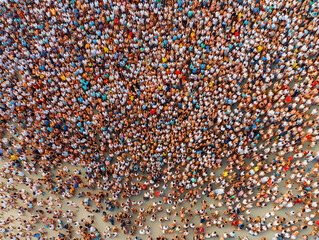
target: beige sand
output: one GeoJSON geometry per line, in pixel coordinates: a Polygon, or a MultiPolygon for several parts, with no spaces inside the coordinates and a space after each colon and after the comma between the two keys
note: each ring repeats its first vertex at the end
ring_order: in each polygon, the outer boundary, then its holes
{"type": "MultiPolygon", "coordinates": [[[[76,211],[78,216],[74,217],[74,221],[81,221],[82,217],[88,219],[89,214],[80,203],[84,199],[75,197],[71,199],[75,202],[81,207],[76,211]]],[[[236,237],[240,236],[241,237],[246,236],[250,239],[261,239],[261,237],[266,237],[266,239],[271,239],[274,234],[274,232],[270,230],[261,234],[258,236],[254,237],[250,235],[244,230],[237,232],[236,237]]],[[[106,226],[111,226],[111,223],[104,223],[102,220],[102,213],[94,213],[95,217],[95,223],[94,225],[99,231],[102,235],[106,226]]],[[[266,208],[253,208],[251,212],[251,217],[264,216],[267,211],[271,211],[273,207],[273,204],[269,204],[266,208]]],[[[151,226],[151,236],[154,237],[159,235],[163,235],[159,227],[160,223],[147,221],[151,226]]],[[[207,230],[212,231],[216,231],[221,237],[224,232],[230,232],[234,229],[228,224],[224,229],[220,229],[213,226],[207,230]]],[[[10,216],[18,217],[17,210],[9,210],[11,211],[1,213],[1,219],[5,219],[10,216]]],[[[64,213],[67,209],[76,210],[76,208],[69,207],[66,203],[67,201],[66,199],[62,199],[62,210],[64,213]]],[[[48,234],[45,236],[50,237],[56,237],[58,232],[47,229],[48,234]]],[[[277,216],[283,216],[287,218],[289,217],[284,213],[288,210],[283,209],[276,212],[277,216]]],[[[14,184],[14,187],[18,190],[22,189],[26,189],[26,186],[21,184],[14,184]]],[[[45,225],[39,222],[35,227],[32,232],[36,233],[39,228],[45,225]]],[[[282,181],[280,185],[280,190],[283,194],[287,190],[284,186],[284,181],[282,181]]],[[[10,226],[15,227],[19,226],[19,222],[14,221],[14,222],[9,224],[10,226]]],[[[192,221],[196,224],[199,224],[199,220],[198,216],[195,216],[192,221]]],[[[302,232],[300,236],[304,234],[310,234],[311,229],[309,228],[302,232]]],[[[26,174],[27,177],[34,178],[42,178],[38,175],[31,175],[26,174]]],[[[126,239],[127,236],[125,236],[121,233],[116,239],[126,239]]],[[[30,213],[26,213],[22,218],[28,219],[31,215],[30,213]]],[[[190,230],[190,234],[188,235],[187,239],[192,239],[193,230],[190,230]]],[[[216,201],[210,199],[206,199],[209,204],[213,203],[216,204],[216,201]]],[[[0,161],[0,166],[2,168],[7,159],[0,161]]],[[[69,164],[64,164],[67,165],[72,172],[75,167],[69,164]]],[[[46,192],[44,196],[39,199],[46,199],[50,194],[46,192]]],[[[158,199],[154,199],[147,202],[147,204],[151,204],[158,199]]],[[[80,235],[73,234],[73,238],[74,237],[81,239],[80,235]]],[[[170,221],[163,223],[167,225],[171,224],[173,216],[170,221]]],[[[1,178],[1,183],[6,183],[6,179],[1,178]]],[[[115,209],[113,213],[114,215],[121,209],[115,209]]],[[[17,231],[12,229],[11,233],[15,235],[17,231]]],[[[142,196],[133,199],[137,200],[142,200],[142,196]]],[[[9,239],[0,234],[0,238],[5,239],[9,239]]],[[[216,174],[220,174],[222,171],[220,168],[216,174]]],[[[195,209],[200,208],[196,206],[201,204],[199,202],[194,208],[195,209]]],[[[222,213],[224,208],[217,209],[222,213]]],[[[182,205],[186,207],[190,204],[186,203],[182,205]]],[[[163,216],[166,214],[163,212],[158,215],[163,216]]],[[[146,236],[141,236],[141,239],[146,239],[146,236]]],[[[63,233],[66,231],[64,229],[60,231],[63,233]]],[[[170,239],[170,235],[164,235],[167,237],[170,239]]],[[[54,199],[58,197],[51,195],[54,199]]],[[[98,190],[94,190],[93,192],[98,192],[98,190]]],[[[35,207],[35,209],[39,209],[39,207],[35,207]]],[[[316,149],[317,151],[318,147],[317,145],[316,149]]],[[[294,209],[297,211],[300,209],[294,209]]]]}

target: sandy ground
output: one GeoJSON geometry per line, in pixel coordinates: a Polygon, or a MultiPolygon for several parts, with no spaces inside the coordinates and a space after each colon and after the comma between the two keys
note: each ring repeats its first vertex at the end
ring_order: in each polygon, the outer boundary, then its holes
{"type": "MultiPolygon", "coordinates": [[[[79,198],[73,197],[72,200],[79,205],[79,209],[67,206],[67,199],[62,199],[62,211],[64,212],[69,209],[76,211],[77,215],[73,219],[76,221],[80,221],[84,218],[88,220],[88,216],[90,213],[81,206],[81,202],[84,198],[79,198]]],[[[246,230],[237,231],[236,238],[246,236],[250,239],[261,239],[261,237],[266,237],[266,239],[271,239],[275,233],[271,230],[263,233],[255,237],[249,234],[246,230]]],[[[102,213],[95,213],[95,223],[94,225],[102,235],[106,226],[111,226],[110,222],[105,224],[102,220],[102,213]]],[[[251,217],[264,216],[267,211],[271,211],[273,207],[273,204],[269,204],[266,208],[253,208],[251,212],[251,217]]],[[[151,226],[151,236],[154,237],[159,235],[163,235],[159,227],[160,223],[147,221],[151,226]]],[[[214,226],[209,229],[211,231],[216,231],[220,236],[226,232],[230,232],[234,229],[230,225],[226,225],[226,228],[220,229],[214,226]]],[[[7,212],[1,212],[0,218],[5,219],[10,216],[18,217],[17,210],[11,210],[7,212]]],[[[281,217],[283,216],[289,219],[285,213],[288,210],[284,208],[276,212],[276,215],[281,217]]],[[[18,190],[23,189],[30,190],[25,185],[19,184],[14,184],[14,188],[18,190]]],[[[48,233],[46,236],[53,237],[57,237],[57,232],[46,229],[48,233]]],[[[50,196],[55,199],[58,197],[45,192],[44,196],[39,198],[44,200],[50,196]]],[[[32,232],[36,233],[39,228],[44,227],[44,224],[38,223],[32,232]]],[[[280,185],[280,192],[283,193],[287,190],[284,186],[284,181],[282,181],[280,185]]],[[[306,234],[310,234],[311,228],[308,228],[301,233],[301,235],[306,234]]],[[[192,221],[196,224],[199,224],[199,217],[195,216],[192,221]]],[[[127,236],[121,233],[116,239],[126,239],[127,236]]],[[[216,206],[217,202],[207,197],[208,204],[214,203],[216,206]]],[[[75,166],[68,164],[64,164],[73,172],[75,166]]],[[[38,175],[32,175],[26,174],[27,177],[34,178],[42,178],[38,175]]],[[[20,218],[28,219],[31,215],[29,212],[20,218]]],[[[12,222],[9,226],[16,227],[20,224],[17,222],[12,222]]],[[[159,198],[148,201],[147,204],[151,204],[155,201],[159,201],[159,198]]],[[[2,168],[7,159],[0,161],[0,166],[2,168]]],[[[187,239],[192,239],[193,230],[191,230],[187,239]]],[[[1,183],[6,184],[7,180],[0,177],[1,183]]],[[[171,219],[163,224],[169,225],[171,224],[173,217],[171,219]]],[[[118,213],[120,209],[116,208],[113,212],[113,214],[118,213]]],[[[134,200],[143,200],[141,196],[134,198],[134,200]]],[[[189,203],[184,202],[183,206],[188,208],[189,203]]],[[[222,173],[222,169],[219,169],[216,174],[217,175],[222,173]]],[[[221,212],[224,212],[224,207],[217,209],[221,212]]],[[[165,216],[166,213],[162,212],[158,217],[165,216]]],[[[82,239],[80,235],[73,234],[73,236],[82,239]]],[[[5,239],[9,239],[0,234],[0,238],[5,239]]],[[[313,167],[315,162],[314,160],[309,168],[313,167]]],[[[141,236],[141,239],[146,239],[148,236],[141,236]]],[[[15,235],[16,230],[10,231],[15,235]]],[[[89,190],[93,192],[98,192],[98,190],[89,190]]],[[[319,147],[317,145],[315,151],[317,151],[319,147]]],[[[65,229],[60,231],[64,233],[65,229]]],[[[195,205],[194,210],[198,207],[195,205]]],[[[166,189],[166,193],[170,192],[166,189]]],[[[35,209],[39,209],[39,207],[35,207],[35,209]]],[[[166,235],[169,239],[170,235],[166,235]]],[[[199,202],[197,205],[202,205],[199,202]]],[[[76,167],[80,170],[79,166],[76,167]]],[[[297,211],[300,209],[294,209],[297,211]]],[[[32,239],[36,239],[34,236],[32,239]]],[[[28,191],[32,194],[32,192],[28,191]]]]}

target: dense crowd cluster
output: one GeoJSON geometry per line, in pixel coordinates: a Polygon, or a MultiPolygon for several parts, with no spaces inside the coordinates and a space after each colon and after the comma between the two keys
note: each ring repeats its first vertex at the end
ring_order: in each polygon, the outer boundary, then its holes
{"type": "Polygon", "coordinates": [[[311,150],[319,140],[318,91],[319,43],[318,2],[313,0],[235,0],[173,0],[131,1],[93,0],[77,1],[1,0],[0,5],[0,128],[1,132],[0,155],[4,163],[0,176],[9,180],[0,189],[1,203],[1,211],[18,210],[22,217],[28,211],[34,215],[29,220],[13,217],[0,221],[0,231],[11,239],[34,236],[50,239],[42,229],[32,236],[35,226],[40,222],[59,233],[56,239],[94,239],[117,238],[122,232],[133,239],[199,239],[236,237],[234,231],[219,236],[214,229],[229,226],[256,236],[268,230],[275,230],[274,239],[297,239],[305,228],[313,228],[311,234],[318,237],[318,165],[319,153],[311,150]],[[91,215],[91,221],[76,222],[72,219],[74,211],[63,212],[58,208],[66,198],[69,205],[78,208],[73,198],[81,198],[82,204],[91,215]],[[103,213],[103,221],[111,224],[101,233],[94,226],[94,213],[103,213]],[[269,204],[275,205],[266,215],[254,218],[249,215],[253,208],[264,208],[269,204]],[[153,236],[151,221],[159,222],[163,236],[153,236]],[[275,214],[284,208],[293,220],[288,220],[275,214]],[[26,184],[28,190],[14,191],[14,183],[26,184]],[[10,229],[10,223],[15,220],[22,222],[18,229],[10,229]],[[39,200],[45,192],[59,197],[39,200]],[[285,182],[284,195],[279,188],[280,182],[285,182]],[[288,210],[300,204],[300,211],[288,210]],[[111,213],[118,207],[121,211],[117,214],[111,213]],[[200,219],[200,225],[194,222],[195,217],[200,219]],[[24,200],[22,205],[17,204],[18,199],[24,200]],[[67,164],[75,166],[71,172],[67,164]],[[39,173],[41,178],[31,178],[39,173]],[[164,211],[165,217],[157,216],[164,211]],[[142,195],[144,200],[135,200],[142,195]],[[65,228],[67,233],[60,233],[65,228]]]}

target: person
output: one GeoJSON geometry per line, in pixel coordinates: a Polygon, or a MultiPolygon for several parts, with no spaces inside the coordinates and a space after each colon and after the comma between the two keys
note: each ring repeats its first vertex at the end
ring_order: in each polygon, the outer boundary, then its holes
{"type": "MultiPolygon", "coordinates": [[[[315,181],[310,180],[318,174],[318,153],[310,150],[316,146],[319,135],[317,128],[319,121],[315,109],[318,104],[319,29],[317,11],[319,3],[315,0],[279,2],[274,0],[206,1],[117,1],[79,0],[45,1],[30,0],[25,2],[17,1],[1,1],[0,24],[0,138],[1,178],[5,179],[1,209],[5,214],[18,206],[16,199],[23,199],[19,218],[27,211],[31,214],[43,207],[43,213],[20,224],[26,232],[45,219],[45,227],[57,232],[64,230],[68,239],[75,232],[84,239],[101,236],[94,220],[81,222],[73,229],[75,223],[68,220],[68,213],[53,211],[62,207],[65,199],[79,202],[77,211],[85,210],[93,214],[101,214],[103,208],[114,212],[114,216],[104,215],[103,219],[116,225],[103,233],[107,238],[118,237],[120,230],[124,234],[131,232],[127,220],[135,224],[131,234],[142,232],[148,235],[149,229],[145,229],[147,216],[157,222],[164,206],[153,206],[161,197],[174,216],[180,216],[180,222],[173,227],[165,225],[164,234],[182,232],[182,240],[196,231],[196,238],[203,238],[205,226],[224,228],[238,219],[244,222],[241,229],[254,237],[271,228],[278,232],[276,237],[288,238],[314,226],[314,220],[304,215],[314,213],[319,192],[315,181]],[[285,219],[274,219],[269,227],[262,216],[255,218],[250,217],[255,208],[265,208],[270,202],[274,202],[273,214],[288,207],[290,213],[302,205],[301,210],[290,216],[296,216],[298,229],[293,234],[285,219]],[[201,225],[189,228],[192,214],[181,210],[185,201],[189,202],[195,213],[202,221],[201,225]],[[213,218],[200,199],[212,200],[213,218]],[[128,200],[142,196],[146,199],[133,208],[128,200]],[[16,184],[24,184],[25,191],[13,196],[16,184]],[[297,188],[297,194],[279,188],[283,180],[289,189],[297,188]],[[36,204],[45,194],[51,195],[42,204],[36,204]],[[63,224],[59,222],[59,216],[67,219],[63,224]],[[226,206],[225,212],[213,209],[226,206]]],[[[15,232],[2,227],[4,238],[12,238],[15,232]]],[[[12,222],[11,217],[6,217],[3,226],[12,222]]]]}

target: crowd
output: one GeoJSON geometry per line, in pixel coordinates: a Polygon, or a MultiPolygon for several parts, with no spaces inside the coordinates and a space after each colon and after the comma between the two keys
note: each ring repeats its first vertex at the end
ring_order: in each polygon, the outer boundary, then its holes
{"type": "Polygon", "coordinates": [[[235,238],[237,231],[243,230],[254,236],[273,229],[275,239],[307,239],[307,235],[301,236],[304,229],[311,228],[312,237],[319,237],[318,185],[319,153],[312,151],[319,138],[319,119],[317,107],[319,100],[318,81],[319,53],[318,0],[290,0],[286,1],[266,0],[154,0],[150,1],[72,0],[47,1],[31,0],[1,0],[0,5],[0,137],[0,157],[5,162],[0,174],[8,182],[0,186],[1,212],[17,210],[20,216],[11,216],[0,221],[0,232],[11,239],[22,237],[49,239],[46,228],[34,229],[40,221],[49,229],[57,231],[57,239],[97,239],[116,238],[123,233],[131,239],[173,239],[235,238]],[[266,215],[255,218],[250,216],[253,209],[263,208],[270,204],[275,205],[266,215]],[[102,233],[95,226],[94,215],[103,214],[103,221],[109,223],[102,233]],[[90,220],[73,221],[78,209],[84,207],[90,215],[90,220]],[[157,222],[164,236],[154,236],[151,222],[157,222]],[[234,231],[218,235],[215,229],[232,226],[234,231]],[[58,209],[67,202],[72,210],[65,212],[58,209]],[[25,185],[27,190],[14,190],[17,183],[25,185]],[[287,217],[278,217],[277,211],[287,211],[287,217]],[[18,228],[11,227],[12,220],[21,222],[18,228]],[[81,207],[73,201],[81,197],[81,207]],[[30,219],[24,220],[26,212],[31,214],[30,219]],[[284,182],[284,191],[279,187],[284,182]],[[222,174],[215,174],[222,169],[222,174]]]}

